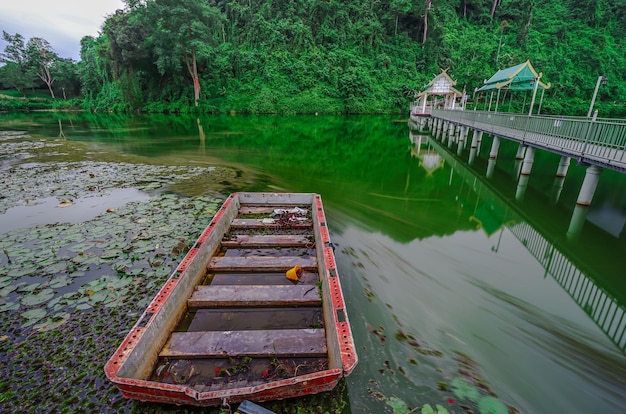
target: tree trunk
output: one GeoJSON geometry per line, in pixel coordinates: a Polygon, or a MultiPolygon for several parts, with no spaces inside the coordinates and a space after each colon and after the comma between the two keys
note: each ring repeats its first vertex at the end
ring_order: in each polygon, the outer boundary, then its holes
{"type": "Polygon", "coordinates": [[[422,44],[424,45],[425,44],[427,39],[428,23],[428,13],[431,7],[431,0],[426,0],[426,4],[424,16],[424,27],[422,44]]]}
{"type": "Polygon", "coordinates": [[[41,72],[37,72],[37,74],[42,81],[47,85],[50,92],[52,98],[55,99],[55,96],[52,88],[52,84],[54,81],[47,66],[43,65],[45,66],[41,67],[41,72]]]}
{"type": "Polygon", "coordinates": [[[495,13],[496,8],[500,1],[498,0],[493,0],[493,2],[490,15],[491,15],[491,18],[493,18],[495,13]]]}
{"type": "Polygon", "coordinates": [[[197,70],[197,63],[196,59],[195,48],[192,48],[191,55],[191,63],[185,55],[185,62],[193,82],[194,92],[194,103],[195,107],[198,107],[198,101],[199,101],[201,86],[200,88],[199,78],[197,70]]]}

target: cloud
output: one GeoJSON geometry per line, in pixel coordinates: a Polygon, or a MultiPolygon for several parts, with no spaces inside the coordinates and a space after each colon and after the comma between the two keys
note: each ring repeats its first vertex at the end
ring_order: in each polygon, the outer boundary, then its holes
{"type": "MultiPolygon", "coordinates": [[[[0,29],[11,34],[20,33],[26,40],[35,37],[40,37],[46,39],[61,57],[68,57],[78,60],[80,49],[80,38],[89,35],[97,37],[107,16],[124,7],[122,0],[15,0],[7,4],[3,4],[0,16],[0,29]]],[[[0,39],[0,51],[4,50],[6,43],[0,39]]]]}

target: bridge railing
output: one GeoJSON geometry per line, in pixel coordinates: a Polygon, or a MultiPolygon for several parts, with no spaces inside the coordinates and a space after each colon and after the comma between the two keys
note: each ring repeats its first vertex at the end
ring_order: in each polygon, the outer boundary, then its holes
{"type": "Polygon", "coordinates": [[[543,116],[532,116],[516,113],[500,113],[480,111],[452,111],[437,109],[433,109],[431,116],[461,124],[493,134],[522,142],[537,143],[549,148],[571,152],[575,155],[590,156],[617,161],[621,163],[626,162],[626,120],[608,119],[599,119],[593,120],[586,118],[543,116]]]}

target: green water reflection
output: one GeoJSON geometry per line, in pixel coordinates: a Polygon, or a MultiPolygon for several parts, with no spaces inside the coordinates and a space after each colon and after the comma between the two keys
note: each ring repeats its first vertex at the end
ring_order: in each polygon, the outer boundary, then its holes
{"type": "Polygon", "coordinates": [[[88,114],[45,114],[38,116],[0,117],[1,129],[25,129],[34,137],[93,143],[99,150],[137,155],[158,161],[193,165],[210,162],[253,172],[247,183],[231,185],[230,190],[317,192],[323,196],[361,363],[348,381],[352,413],[392,412],[390,401],[403,400],[410,408],[439,404],[460,412],[462,403],[478,409],[477,402],[454,393],[450,385],[459,377],[477,378],[504,403],[529,413],[623,412],[626,392],[626,316],[626,268],[625,264],[626,176],[604,171],[581,235],[572,242],[566,235],[585,168],[572,164],[556,204],[553,200],[554,173],[560,157],[539,151],[524,199],[516,202],[517,181],[514,177],[516,145],[502,141],[495,173],[489,180],[486,175],[490,138],[485,135],[479,155],[469,167],[467,149],[460,154],[424,136],[419,147],[406,122],[387,116],[351,117],[317,116],[137,116],[131,117],[88,114]]]}

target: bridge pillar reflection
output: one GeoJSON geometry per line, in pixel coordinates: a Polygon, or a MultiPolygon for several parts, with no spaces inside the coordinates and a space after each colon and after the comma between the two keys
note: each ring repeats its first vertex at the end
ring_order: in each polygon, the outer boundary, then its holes
{"type": "Polygon", "coordinates": [[[568,170],[570,163],[570,158],[566,156],[561,156],[561,158],[557,170],[551,193],[551,201],[553,205],[557,204],[560,198],[564,183],[568,170]]]}
{"type": "Polygon", "coordinates": [[[571,240],[577,238],[580,234],[584,225],[588,211],[594,195],[602,170],[600,167],[593,165],[587,168],[585,176],[578,197],[574,211],[570,221],[569,227],[567,233],[567,238],[571,240]]]}
{"type": "MultiPolygon", "coordinates": [[[[515,197],[517,201],[523,200],[527,187],[530,175],[534,161],[535,151],[536,149],[533,147],[527,147],[521,168],[515,197]]],[[[520,152],[518,149],[518,155],[520,152]]]]}
{"type": "Polygon", "coordinates": [[[490,152],[487,171],[486,177],[490,179],[493,175],[495,168],[496,161],[499,149],[500,142],[500,138],[498,136],[494,136],[490,152]]]}

